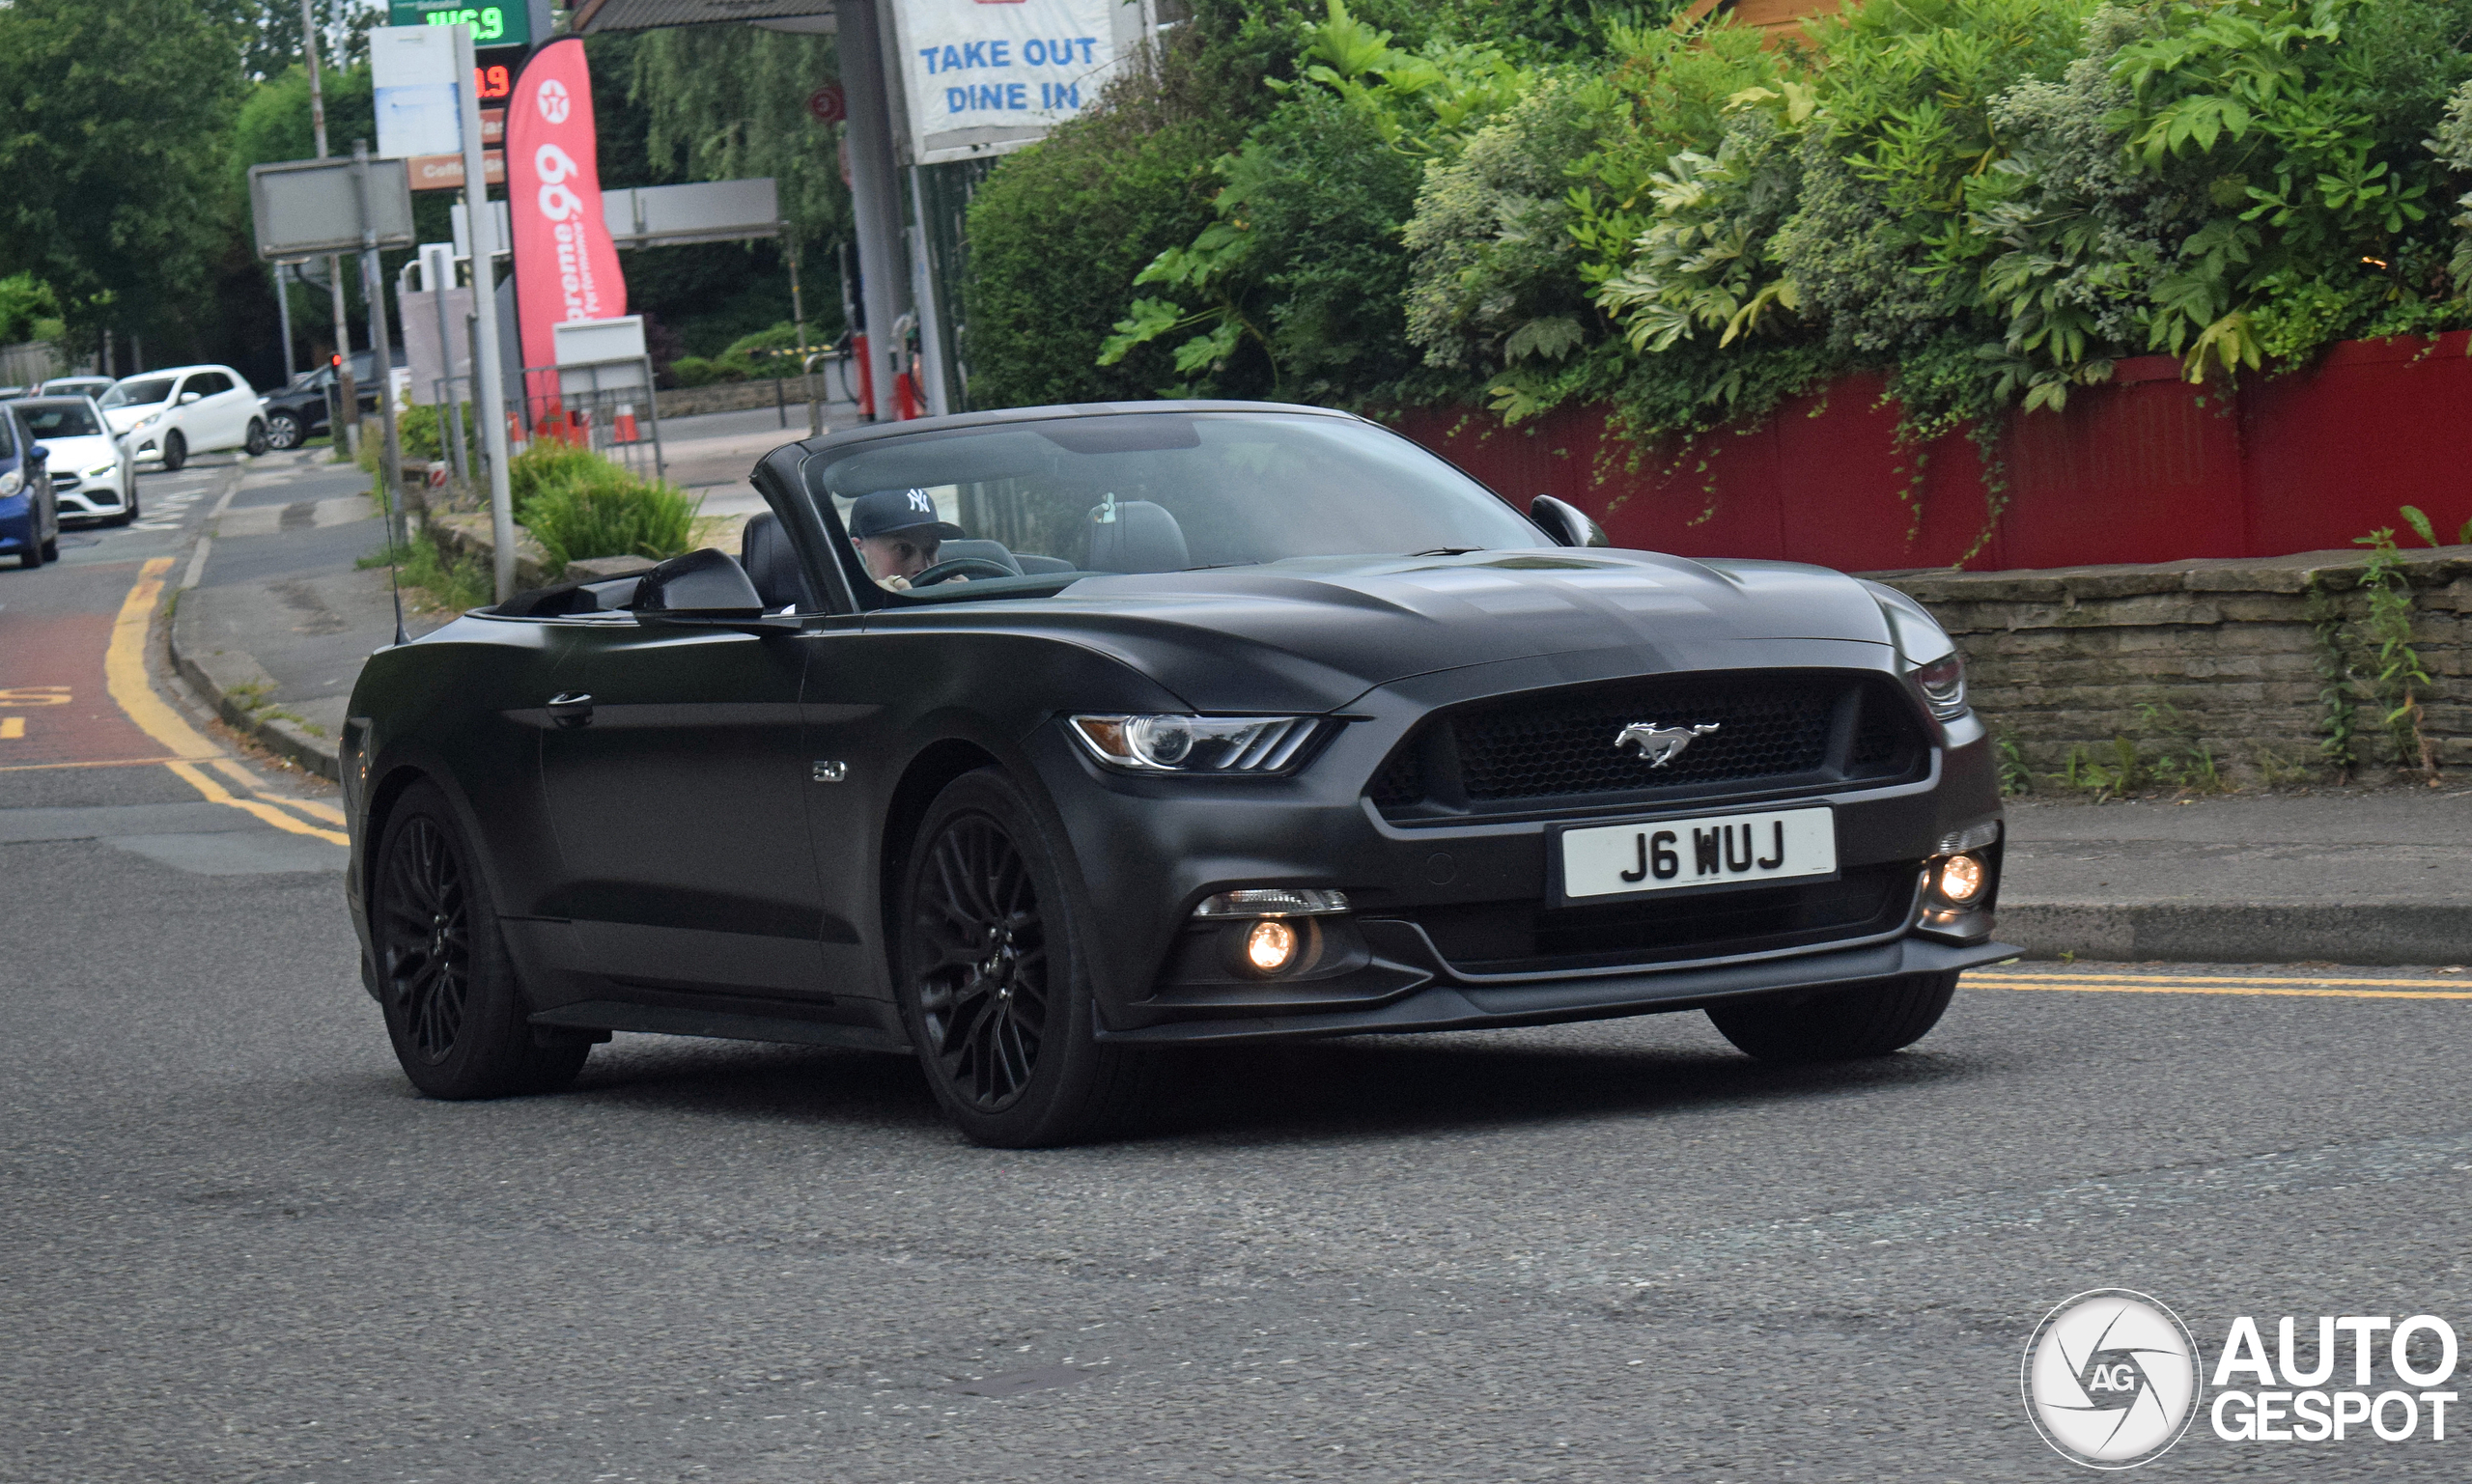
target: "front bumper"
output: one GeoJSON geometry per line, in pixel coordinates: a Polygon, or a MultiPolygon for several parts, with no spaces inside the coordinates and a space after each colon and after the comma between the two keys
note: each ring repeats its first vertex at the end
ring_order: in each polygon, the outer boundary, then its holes
{"type": "MultiPolygon", "coordinates": [[[[1928,726],[1928,763],[1896,781],[1696,798],[1687,803],[1424,822],[1387,816],[1364,796],[1365,782],[1419,722],[1439,709],[1528,687],[1587,682],[1567,658],[1479,666],[1379,688],[1349,706],[1349,721],[1294,775],[1267,780],[1141,776],[1102,770],[1053,725],[1027,740],[1072,844],[1096,932],[1087,950],[1104,1038],[1170,1043],[1509,1025],[1697,1008],[1732,996],[1787,994],[1912,973],[1949,971],[2015,956],[2018,949],[1991,940],[2000,851],[1987,851],[1994,877],[1978,909],[1955,932],[1924,922],[1923,870],[1945,837],[2001,816],[1991,740],[1974,716],[1928,726]],[[1747,908],[1756,891],[1658,900],[1653,921],[1625,919],[1617,946],[1576,946],[1602,921],[1550,905],[1552,826],[1770,808],[1825,804],[1835,811],[1841,880],[1839,898],[1743,913],[1759,925],[1703,931],[1697,923],[1747,908]],[[1192,922],[1194,906],[1214,892],[1255,886],[1338,888],[1355,910],[1333,924],[1326,957],[1293,978],[1247,980],[1192,922]]],[[[1725,647],[1675,667],[1699,672],[1777,667],[1879,668],[1880,646],[1801,639],[1725,647]]]]}
{"type": "Polygon", "coordinates": [[[1512,985],[1433,982],[1413,985],[1391,999],[1368,1008],[1166,1022],[1101,1032],[1100,1039],[1121,1043],[1176,1045],[1367,1034],[1494,1028],[1700,1009],[1728,1000],[1821,991],[1909,974],[1953,971],[2018,957],[2021,948],[1991,940],[1965,947],[1908,936],[1866,946],[1827,949],[1755,963],[1690,966],[1585,979],[1551,979],[1512,985]]]}
{"type": "Polygon", "coordinates": [[[126,510],[126,493],[119,485],[118,476],[74,477],[70,482],[55,478],[54,489],[62,518],[90,518],[116,516],[126,510]]]}

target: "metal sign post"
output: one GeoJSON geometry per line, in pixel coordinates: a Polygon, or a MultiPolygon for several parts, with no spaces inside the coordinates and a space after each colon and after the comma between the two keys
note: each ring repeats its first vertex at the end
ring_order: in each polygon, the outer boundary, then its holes
{"type": "Polygon", "coordinates": [[[370,174],[373,163],[366,140],[354,140],[352,169],[362,201],[361,259],[365,300],[368,307],[373,367],[379,388],[379,407],[384,439],[381,462],[385,507],[390,513],[390,540],[399,546],[406,539],[399,512],[401,485],[401,441],[395,404],[390,338],[370,174]]]}
{"type": "MultiPolygon", "coordinates": [[[[476,418],[489,476],[493,547],[493,586],[497,602],[503,602],[515,593],[515,549],[505,403],[494,272],[499,219],[492,212],[487,197],[478,89],[459,88],[465,175],[465,200],[475,319],[474,357],[476,418]]],[[[454,25],[459,78],[472,76],[474,44],[470,25],[454,25]]]]}

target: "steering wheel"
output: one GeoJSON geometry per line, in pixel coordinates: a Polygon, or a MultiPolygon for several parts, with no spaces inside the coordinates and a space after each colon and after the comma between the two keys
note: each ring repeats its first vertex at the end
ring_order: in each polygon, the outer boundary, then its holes
{"type": "Polygon", "coordinates": [[[1019,574],[1000,563],[987,558],[966,556],[949,559],[925,568],[909,579],[913,589],[937,584],[957,576],[979,575],[994,577],[1011,577],[1019,574]]]}

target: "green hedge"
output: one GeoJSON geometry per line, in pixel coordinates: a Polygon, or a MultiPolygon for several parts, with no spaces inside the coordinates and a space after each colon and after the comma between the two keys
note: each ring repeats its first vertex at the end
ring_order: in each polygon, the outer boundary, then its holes
{"type": "Polygon", "coordinates": [[[2472,322],[2472,0],[1902,0],[1851,7],[1781,47],[1727,26],[1683,35],[1636,13],[1561,11],[1578,42],[1525,38],[1510,8],[1463,0],[1414,16],[1358,15],[1332,0],[1317,17],[1272,6],[1240,25],[1207,5],[1194,29],[1221,28],[1111,92],[1106,109],[997,166],[972,206],[969,312],[973,406],[1151,393],[1273,395],[1370,407],[1427,402],[1487,405],[1512,422],[1571,402],[1607,403],[1642,441],[1758,420],[1786,396],[1856,370],[1886,372],[1912,440],[1969,426],[1988,444],[2009,410],[2056,407],[2133,354],[2177,354],[2194,380],[2297,367],[2338,339],[2434,332],[2472,322]],[[1219,98],[1204,116],[1178,99],[1219,98]]]}

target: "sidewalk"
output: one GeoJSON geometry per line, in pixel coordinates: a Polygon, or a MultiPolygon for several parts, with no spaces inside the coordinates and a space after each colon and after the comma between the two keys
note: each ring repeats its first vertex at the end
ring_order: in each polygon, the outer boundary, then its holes
{"type": "MultiPolygon", "coordinates": [[[[385,527],[367,476],[355,466],[329,462],[324,450],[306,450],[252,460],[186,567],[171,618],[171,655],[183,677],[225,719],[313,772],[337,776],[335,750],[350,694],[367,654],[393,639],[395,610],[387,569],[357,570],[355,561],[385,546],[385,527]]],[[[406,610],[407,629],[416,635],[442,626],[447,615],[421,616],[406,610]]]]}
{"type": "Polygon", "coordinates": [[[2011,801],[1998,934],[2039,957],[2233,963],[2461,964],[2472,960],[2472,777],[2458,776],[2441,788],[2406,787],[2108,803],[2011,801]]]}

